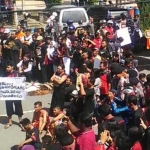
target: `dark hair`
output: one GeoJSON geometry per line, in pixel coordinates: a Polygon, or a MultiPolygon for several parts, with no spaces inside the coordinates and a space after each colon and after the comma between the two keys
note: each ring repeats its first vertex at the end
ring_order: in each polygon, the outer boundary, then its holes
{"type": "Polygon", "coordinates": [[[58,141],[62,139],[64,135],[65,135],[69,132],[68,131],[64,124],[59,124],[61,125],[56,126],[54,130],[54,133],[58,141]]]}
{"type": "Polygon", "coordinates": [[[6,63],[6,67],[9,66],[14,67],[14,63],[11,61],[7,61],[6,63]]]}
{"type": "Polygon", "coordinates": [[[53,109],[58,108],[56,109],[62,110],[61,106],[59,105],[55,105],[53,108],[53,109]]]}
{"type": "Polygon", "coordinates": [[[98,107],[98,113],[101,114],[102,117],[105,117],[109,115],[110,113],[111,115],[111,111],[109,105],[105,104],[104,104],[98,107]]]}
{"type": "Polygon", "coordinates": [[[85,127],[91,127],[92,125],[92,114],[91,114],[87,112],[82,112],[79,116],[79,121],[80,123],[85,125],[85,127]]]}
{"type": "Polygon", "coordinates": [[[56,126],[54,131],[56,138],[62,146],[67,146],[72,144],[74,140],[72,136],[72,135],[69,134],[67,129],[64,124],[59,124],[61,125],[56,126]]]}
{"type": "Polygon", "coordinates": [[[125,66],[126,66],[132,62],[132,60],[130,59],[125,59],[125,66]]]}
{"type": "Polygon", "coordinates": [[[104,60],[100,63],[104,65],[104,67],[108,67],[108,61],[106,60],[104,60]]]}
{"type": "Polygon", "coordinates": [[[22,126],[25,126],[30,124],[31,123],[29,119],[27,118],[25,118],[21,120],[20,123],[22,126]]]}
{"type": "Polygon", "coordinates": [[[130,150],[132,145],[131,144],[130,139],[127,137],[129,136],[127,136],[123,133],[118,134],[116,137],[116,141],[115,139],[116,143],[115,144],[118,149],[119,150],[130,150]]]}
{"type": "Polygon", "coordinates": [[[89,82],[93,85],[94,85],[95,79],[92,75],[90,78],[89,76],[89,82]]]}
{"type": "Polygon", "coordinates": [[[64,64],[60,64],[57,66],[60,66],[64,71],[65,68],[64,64]]]}
{"type": "Polygon", "coordinates": [[[135,105],[137,105],[138,99],[137,101],[137,97],[134,95],[129,95],[128,98],[127,102],[130,104],[133,103],[135,105]]]}
{"type": "Polygon", "coordinates": [[[42,102],[38,101],[33,104],[36,105],[42,106],[42,102]]]}
{"type": "Polygon", "coordinates": [[[42,142],[46,144],[51,144],[52,142],[52,137],[48,135],[44,135],[42,138],[42,142]]]}
{"type": "Polygon", "coordinates": [[[142,138],[142,134],[139,129],[138,127],[134,126],[132,127],[128,130],[128,135],[130,140],[133,144],[137,141],[138,141],[142,138]]]}
{"type": "Polygon", "coordinates": [[[68,76],[68,77],[72,83],[75,83],[75,80],[73,76],[68,76]]]}
{"type": "Polygon", "coordinates": [[[148,107],[145,112],[146,119],[149,121],[150,121],[150,108],[148,107]]]}
{"type": "Polygon", "coordinates": [[[97,78],[100,76],[100,69],[94,69],[94,77],[97,78]]]}
{"type": "Polygon", "coordinates": [[[146,78],[148,83],[149,81],[150,83],[150,74],[147,74],[146,78]]]}
{"type": "Polygon", "coordinates": [[[139,79],[146,78],[146,74],[144,73],[140,73],[139,75],[139,79]]]}

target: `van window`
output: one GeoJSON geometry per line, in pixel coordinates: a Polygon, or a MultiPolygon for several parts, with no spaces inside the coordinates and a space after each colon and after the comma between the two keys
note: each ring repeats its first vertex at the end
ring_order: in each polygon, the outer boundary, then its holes
{"type": "Polygon", "coordinates": [[[84,11],[80,10],[78,11],[64,11],[62,17],[62,22],[65,23],[66,23],[68,19],[74,20],[74,22],[77,22],[81,20],[84,22],[86,22],[86,17],[84,11]]]}
{"type": "Polygon", "coordinates": [[[115,18],[116,17],[120,16],[121,13],[123,13],[127,15],[128,15],[128,12],[126,11],[110,11],[111,16],[115,18]]]}

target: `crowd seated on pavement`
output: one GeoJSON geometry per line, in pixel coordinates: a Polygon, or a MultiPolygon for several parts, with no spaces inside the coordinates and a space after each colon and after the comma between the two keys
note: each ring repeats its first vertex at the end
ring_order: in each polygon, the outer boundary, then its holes
{"type": "MultiPolygon", "coordinates": [[[[100,21],[99,29],[95,29],[93,25],[93,18],[90,18],[89,27],[87,28],[81,27],[76,29],[71,27],[61,32],[58,37],[50,36],[45,34],[43,28],[35,29],[33,34],[30,29],[23,30],[19,25],[16,32],[5,29],[1,36],[0,54],[1,58],[1,76],[10,77],[26,77],[26,82],[37,83],[50,83],[53,91],[50,107],[48,111],[44,110],[42,104],[43,99],[34,103],[34,111],[32,121],[25,117],[23,119],[23,111],[21,101],[6,101],[6,106],[8,122],[5,126],[5,130],[12,126],[12,115],[14,114],[13,105],[14,103],[16,114],[19,119],[19,125],[26,134],[26,138],[18,145],[18,150],[150,150],[150,134],[149,130],[150,116],[150,74],[139,73],[138,68],[138,60],[134,58],[133,50],[133,44],[121,45],[124,39],[116,36],[116,31],[120,28],[126,27],[123,19],[123,26],[121,18],[119,28],[115,27],[113,18],[107,21],[105,20],[100,21]],[[89,31],[94,31],[94,35],[89,31]]],[[[130,36],[134,35],[129,31],[130,36]]]]}

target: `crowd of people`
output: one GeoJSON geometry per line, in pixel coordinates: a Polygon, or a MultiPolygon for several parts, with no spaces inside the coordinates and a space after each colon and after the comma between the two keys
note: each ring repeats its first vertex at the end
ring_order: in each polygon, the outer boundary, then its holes
{"type": "MultiPolygon", "coordinates": [[[[138,60],[136,60],[132,51],[133,46],[132,44],[121,46],[124,39],[116,36],[116,30],[127,27],[127,21],[123,14],[121,14],[120,24],[115,29],[113,18],[107,21],[105,20],[100,21],[100,27],[95,30],[93,20],[90,16],[89,28],[80,27],[75,29],[71,27],[67,30],[62,30],[58,36],[46,36],[43,29],[35,29],[33,35],[29,29],[23,30],[19,25],[16,32],[11,32],[6,28],[1,35],[1,44],[0,48],[2,75],[8,77],[25,76],[28,82],[36,82],[45,83],[50,82],[53,89],[51,104],[48,112],[42,108],[42,102],[38,101],[33,104],[35,109],[32,122],[27,118],[22,119],[23,113],[21,101],[6,101],[6,108],[9,121],[5,126],[6,130],[12,125],[12,114],[18,115],[20,128],[26,132],[26,139],[18,145],[18,150],[94,150],[149,150],[150,146],[149,142],[150,136],[150,130],[149,126],[150,120],[150,74],[139,73],[137,68],[138,64],[138,60]],[[15,113],[13,109],[13,103],[15,106],[15,113]],[[98,131],[97,133],[93,129],[98,131]]],[[[132,26],[138,26],[138,20],[136,20],[132,26]]]]}

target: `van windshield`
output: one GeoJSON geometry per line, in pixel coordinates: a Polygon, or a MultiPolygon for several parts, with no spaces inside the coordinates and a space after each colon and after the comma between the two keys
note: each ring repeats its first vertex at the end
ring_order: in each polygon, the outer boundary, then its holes
{"type": "Polygon", "coordinates": [[[62,17],[62,23],[66,23],[68,19],[73,20],[75,21],[73,22],[77,22],[81,20],[84,22],[86,22],[86,17],[84,11],[80,10],[81,11],[64,11],[62,17]]]}
{"type": "Polygon", "coordinates": [[[123,13],[127,15],[128,15],[128,12],[126,11],[110,11],[111,16],[114,18],[120,16],[121,13],[123,13]]]}

